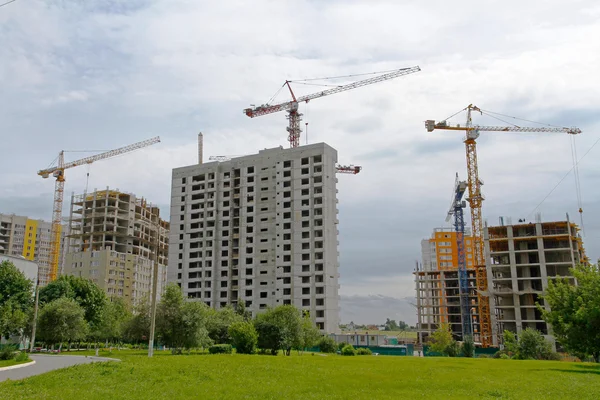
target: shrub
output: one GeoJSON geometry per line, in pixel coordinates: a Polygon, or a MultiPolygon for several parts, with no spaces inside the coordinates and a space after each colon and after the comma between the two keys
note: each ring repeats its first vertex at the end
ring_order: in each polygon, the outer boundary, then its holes
{"type": "Polygon", "coordinates": [[[342,349],[347,345],[349,344],[347,343],[342,342],[337,344],[337,350],[341,352],[342,349]]]}
{"type": "Polygon", "coordinates": [[[214,345],[209,347],[209,353],[212,354],[231,354],[232,352],[232,346],[229,344],[217,344],[219,345],[214,345]]]}
{"type": "Polygon", "coordinates": [[[28,354],[25,352],[20,352],[16,355],[15,359],[17,362],[21,362],[28,361],[29,359],[28,354]]]}
{"type": "Polygon", "coordinates": [[[472,337],[470,336],[466,336],[462,344],[461,348],[461,352],[464,357],[466,357],[470,358],[474,356],[475,349],[475,345],[472,337]]]}
{"type": "Polygon", "coordinates": [[[242,354],[254,354],[255,352],[258,340],[258,334],[254,326],[251,322],[240,322],[233,322],[228,328],[228,332],[236,349],[236,352],[242,354]]]}
{"type": "Polygon", "coordinates": [[[14,358],[14,349],[11,347],[6,346],[1,350],[0,351],[0,360],[10,360],[14,358]]]}
{"type": "Polygon", "coordinates": [[[352,345],[348,344],[342,348],[341,353],[344,356],[352,356],[356,355],[356,351],[352,345]]]}
{"type": "Polygon", "coordinates": [[[450,357],[457,357],[459,356],[461,351],[460,345],[457,341],[452,340],[446,348],[445,353],[450,357]]]}
{"type": "Polygon", "coordinates": [[[502,353],[499,358],[502,359],[509,359],[511,358],[508,354],[502,353]]]}
{"type": "Polygon", "coordinates": [[[356,350],[356,355],[372,355],[372,351],[368,348],[360,348],[356,350]]]}
{"type": "Polygon", "coordinates": [[[336,343],[334,339],[328,336],[324,336],[318,341],[317,345],[322,353],[334,353],[336,350],[336,343]]]}

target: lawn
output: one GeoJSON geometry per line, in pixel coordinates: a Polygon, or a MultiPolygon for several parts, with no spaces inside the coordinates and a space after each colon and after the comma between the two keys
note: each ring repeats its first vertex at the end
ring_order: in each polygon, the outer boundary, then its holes
{"type": "Polygon", "coordinates": [[[0,360],[0,368],[5,367],[16,365],[29,362],[32,360],[18,361],[17,361],[13,359],[11,360],[0,360]]]}
{"type": "Polygon", "coordinates": [[[335,355],[321,356],[308,353],[300,356],[194,355],[173,356],[164,352],[157,352],[153,359],[148,359],[146,355],[131,351],[114,351],[111,356],[121,358],[122,362],[91,364],[73,367],[20,381],[0,383],[0,399],[172,399],[191,398],[214,399],[397,399],[412,398],[439,399],[489,398],[500,399],[600,399],[600,366],[587,364],[543,361],[524,361],[485,359],[465,359],[369,356],[345,357],[335,355]]]}

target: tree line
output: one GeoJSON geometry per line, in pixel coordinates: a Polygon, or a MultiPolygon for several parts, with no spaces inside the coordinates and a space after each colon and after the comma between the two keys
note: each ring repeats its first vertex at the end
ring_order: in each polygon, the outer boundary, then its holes
{"type": "MultiPolygon", "coordinates": [[[[169,284],[157,306],[156,321],[156,334],[157,342],[169,348],[175,353],[217,345],[215,352],[230,352],[233,345],[238,353],[253,353],[259,351],[277,355],[281,349],[288,356],[293,349],[301,350],[313,347],[323,338],[308,314],[303,314],[294,306],[286,305],[266,310],[253,318],[241,302],[236,308],[230,306],[216,310],[201,302],[188,302],[177,284],[169,284]]],[[[37,321],[36,342],[49,347],[54,346],[61,350],[64,344],[70,349],[72,344],[79,346],[83,342],[92,344],[145,346],[150,335],[151,311],[149,299],[140,302],[132,308],[120,297],[108,298],[99,286],[84,278],[63,275],[39,290],[39,311],[37,321]]],[[[34,286],[11,262],[3,262],[0,266],[0,334],[6,338],[17,336],[20,341],[30,337],[33,328],[34,286]]]]}

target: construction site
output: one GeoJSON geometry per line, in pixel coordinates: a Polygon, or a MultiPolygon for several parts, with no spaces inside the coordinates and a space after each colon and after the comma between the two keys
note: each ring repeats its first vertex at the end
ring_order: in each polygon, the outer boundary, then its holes
{"type": "MultiPolygon", "coordinates": [[[[354,175],[361,173],[363,166],[338,162],[337,150],[323,142],[300,146],[303,118],[298,106],[331,95],[420,72],[418,66],[380,73],[376,76],[297,97],[291,84],[308,82],[287,80],[268,102],[242,110],[250,118],[286,111],[288,149],[274,148],[243,156],[211,156],[204,162],[203,134],[198,135],[198,162],[172,170],[170,220],[162,219],[158,208],[141,196],[108,188],[72,196],[67,224],[62,219],[65,170],[135,151],[161,142],[158,137],[67,163],[61,150],[54,166],[38,171],[43,178],[55,177],[52,221],[46,232],[46,260],[41,263],[39,283],[52,282],[60,273],[84,277],[98,283],[108,295],[122,297],[135,304],[152,295],[156,297],[168,281],[178,284],[190,301],[201,301],[215,309],[243,302],[252,314],[282,304],[293,304],[306,313],[323,332],[334,333],[340,324],[337,186],[339,174],[354,175]],[[287,88],[291,100],[275,102],[275,95],[287,88]]],[[[471,336],[480,348],[497,347],[502,343],[502,332],[507,329],[517,334],[531,326],[551,338],[551,332],[536,307],[550,280],[559,277],[571,278],[568,268],[587,262],[579,227],[567,217],[564,221],[543,222],[539,213],[534,221],[515,224],[501,218],[499,226],[488,226],[483,217],[483,196],[477,156],[477,139],[482,132],[526,132],[565,133],[573,137],[582,132],[578,129],[551,126],[529,127],[514,125],[489,126],[473,124],[472,114],[499,116],[471,104],[452,116],[466,112],[463,122],[425,120],[426,131],[446,130],[463,132],[466,152],[466,180],[456,177],[446,221],[451,227],[435,228],[430,238],[421,241],[421,257],[414,271],[419,343],[424,344],[435,330],[446,324],[457,341],[471,336]],[[466,222],[467,206],[471,219],[466,222]]],[[[9,221],[3,217],[0,233],[0,246],[14,246],[8,239],[9,221]]],[[[19,233],[15,249],[31,259],[33,252],[22,241],[19,233]]],[[[582,219],[581,197],[578,208],[582,219]]]]}

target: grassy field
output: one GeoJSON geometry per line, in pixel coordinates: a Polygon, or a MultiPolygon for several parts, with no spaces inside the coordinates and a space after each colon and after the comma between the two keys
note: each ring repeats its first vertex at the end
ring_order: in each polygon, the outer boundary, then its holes
{"type": "Polygon", "coordinates": [[[407,398],[442,399],[484,398],[503,399],[600,399],[600,367],[595,365],[542,361],[523,361],[484,359],[465,359],[369,356],[345,357],[335,355],[321,356],[308,353],[298,356],[190,355],[173,356],[159,351],[152,360],[143,353],[129,351],[114,351],[110,356],[120,358],[122,362],[90,364],[67,368],[20,381],[0,383],[0,399],[157,399],[161,398],[246,399],[399,399],[407,398]]]}
{"type": "Polygon", "coordinates": [[[22,361],[10,360],[0,360],[0,368],[5,367],[16,365],[24,363],[30,362],[31,360],[22,361]]]}

